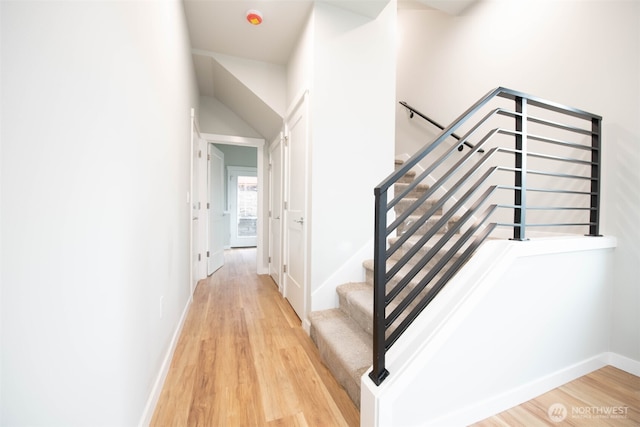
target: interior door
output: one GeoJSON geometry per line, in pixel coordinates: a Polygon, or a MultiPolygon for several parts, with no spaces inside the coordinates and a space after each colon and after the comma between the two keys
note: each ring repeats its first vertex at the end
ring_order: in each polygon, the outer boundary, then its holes
{"type": "Polygon", "coordinates": [[[208,144],[209,156],[208,154],[209,164],[208,170],[209,172],[209,200],[209,246],[207,268],[207,274],[210,275],[224,265],[224,233],[225,227],[224,204],[224,153],[211,144],[208,144]]]}
{"type": "Polygon", "coordinates": [[[307,123],[308,119],[307,110],[307,101],[305,96],[286,122],[286,156],[285,225],[286,229],[285,244],[285,256],[283,270],[285,282],[285,295],[301,320],[306,318],[306,309],[305,305],[307,285],[307,240],[308,220],[306,207],[307,203],[307,161],[308,139],[307,123]]]}
{"type": "Polygon", "coordinates": [[[192,260],[191,283],[191,293],[193,293],[198,281],[206,277],[206,270],[204,258],[206,229],[206,218],[203,217],[202,202],[204,198],[204,194],[203,187],[206,183],[206,162],[203,153],[205,149],[205,142],[198,136],[194,124],[192,139],[192,179],[190,200],[192,217],[191,234],[191,254],[192,260]]]}
{"type": "Polygon", "coordinates": [[[269,176],[270,189],[269,194],[270,198],[269,203],[269,274],[280,289],[281,281],[282,259],[282,215],[283,171],[283,147],[282,138],[278,138],[270,147],[269,176]]]}

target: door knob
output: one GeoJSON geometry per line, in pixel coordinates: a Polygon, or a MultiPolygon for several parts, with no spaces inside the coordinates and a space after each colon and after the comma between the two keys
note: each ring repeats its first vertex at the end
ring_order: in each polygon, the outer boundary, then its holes
{"type": "Polygon", "coordinates": [[[304,223],[304,218],[301,217],[300,219],[296,220],[293,221],[300,224],[302,224],[304,223]]]}

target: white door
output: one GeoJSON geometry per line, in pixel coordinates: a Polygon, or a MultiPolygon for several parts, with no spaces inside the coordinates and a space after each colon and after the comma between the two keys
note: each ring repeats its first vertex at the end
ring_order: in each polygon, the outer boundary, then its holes
{"type": "Polygon", "coordinates": [[[198,281],[206,277],[206,268],[204,257],[206,238],[206,219],[203,214],[203,202],[206,186],[206,165],[205,156],[202,151],[206,148],[204,140],[198,137],[194,122],[192,130],[192,159],[190,199],[192,220],[191,229],[191,256],[192,260],[191,279],[191,295],[193,293],[198,281]]]}
{"type": "Polygon", "coordinates": [[[227,166],[227,172],[228,176],[227,183],[227,191],[229,204],[230,220],[230,246],[235,248],[242,247],[255,247],[257,243],[258,209],[258,187],[257,168],[253,167],[245,167],[227,166]]]}
{"type": "Polygon", "coordinates": [[[209,172],[209,196],[210,200],[209,217],[209,246],[207,268],[207,274],[211,275],[224,264],[224,232],[225,228],[224,205],[224,153],[211,144],[208,144],[209,154],[209,167],[207,168],[209,172]]]}
{"type": "Polygon", "coordinates": [[[282,138],[279,139],[270,145],[269,176],[270,189],[269,194],[270,198],[269,203],[269,274],[280,288],[281,282],[282,256],[281,250],[282,246],[282,194],[283,190],[282,186],[283,180],[283,147],[282,138]]]}
{"type": "Polygon", "coordinates": [[[307,282],[307,240],[308,220],[306,207],[307,203],[307,155],[308,143],[307,120],[307,101],[305,97],[287,120],[286,125],[286,133],[287,142],[286,146],[285,213],[285,246],[284,267],[285,295],[301,320],[305,320],[306,314],[306,305],[305,307],[307,282]]]}

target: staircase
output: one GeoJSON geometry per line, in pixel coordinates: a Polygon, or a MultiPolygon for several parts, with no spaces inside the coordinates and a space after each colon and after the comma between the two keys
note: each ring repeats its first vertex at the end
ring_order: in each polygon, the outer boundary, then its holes
{"type": "MultiPolygon", "coordinates": [[[[385,354],[486,239],[506,236],[497,231],[505,229],[514,241],[526,242],[528,229],[553,230],[554,234],[582,234],[587,227],[589,236],[599,236],[601,116],[505,88],[499,87],[485,95],[406,162],[396,162],[396,170],[374,189],[375,199],[374,260],[364,261],[366,282],[338,285],[339,308],[310,313],[311,335],[324,362],[359,408],[360,404],[360,377],[373,365],[370,379],[379,386],[389,374],[385,368],[385,354]],[[426,177],[434,177],[432,187],[425,185],[426,177]],[[418,176],[412,171],[421,165],[426,165],[418,176]],[[470,148],[458,156],[453,154],[464,146],[470,148]],[[504,99],[513,103],[513,109],[506,108],[504,99]],[[466,130],[462,137],[453,133],[459,129],[466,130]],[[449,138],[457,139],[453,145],[446,142],[449,138]],[[472,136],[476,144],[467,143],[472,136]]],[[[405,103],[412,113],[435,123],[405,103]]]]}
{"type": "MultiPolygon", "coordinates": [[[[367,260],[363,262],[366,281],[359,283],[348,283],[338,286],[339,308],[313,312],[309,315],[311,326],[311,337],[319,350],[322,360],[358,407],[360,402],[360,378],[372,365],[373,301],[373,260],[367,260]]],[[[427,185],[420,184],[400,203],[394,208],[396,214],[400,214],[413,202],[429,189],[427,185]]],[[[413,222],[413,215],[420,215],[433,206],[433,202],[429,199],[398,228],[399,235],[413,222]]],[[[396,194],[403,190],[415,177],[415,172],[409,171],[395,186],[396,194]]],[[[392,260],[401,257],[412,244],[421,237],[419,232],[413,236],[392,256],[392,260]]],[[[391,290],[414,264],[409,263],[388,283],[387,288],[391,290]]],[[[417,275],[399,295],[401,297],[412,289],[422,276],[417,275]]],[[[430,247],[426,244],[416,255],[418,260],[430,247]]],[[[387,313],[391,312],[396,306],[392,303],[387,309],[387,313]]],[[[436,257],[427,265],[427,269],[440,258],[436,257]]],[[[404,163],[396,159],[396,170],[404,163]]],[[[430,221],[437,221],[439,217],[435,215],[430,221]]],[[[393,243],[397,238],[390,238],[388,243],[393,243]]],[[[446,226],[440,233],[447,231],[446,226]]],[[[428,286],[423,292],[428,291],[428,286]]]]}

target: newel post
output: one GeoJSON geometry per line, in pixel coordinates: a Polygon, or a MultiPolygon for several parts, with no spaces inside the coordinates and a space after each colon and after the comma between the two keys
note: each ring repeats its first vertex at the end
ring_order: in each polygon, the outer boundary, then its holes
{"type": "Polygon", "coordinates": [[[380,385],[387,376],[388,372],[385,368],[385,311],[386,305],[385,301],[386,297],[385,281],[386,271],[386,239],[387,217],[387,190],[378,187],[374,189],[375,197],[375,220],[374,243],[374,256],[373,327],[373,369],[369,376],[376,385],[380,385]]]}

